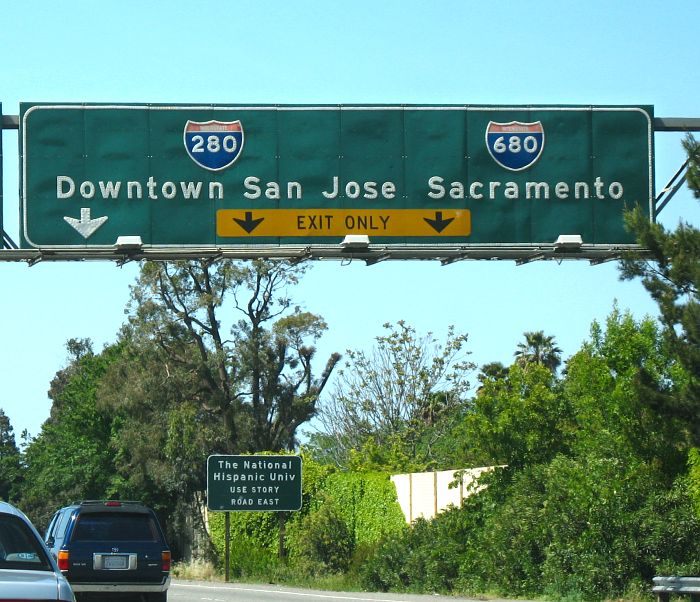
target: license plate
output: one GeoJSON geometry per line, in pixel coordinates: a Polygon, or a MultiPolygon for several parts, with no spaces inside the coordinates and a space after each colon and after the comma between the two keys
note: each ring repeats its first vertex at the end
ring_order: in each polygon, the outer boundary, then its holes
{"type": "Polygon", "coordinates": [[[127,569],[128,565],[128,556],[105,556],[104,559],[104,569],[112,569],[116,570],[121,569],[127,569]]]}

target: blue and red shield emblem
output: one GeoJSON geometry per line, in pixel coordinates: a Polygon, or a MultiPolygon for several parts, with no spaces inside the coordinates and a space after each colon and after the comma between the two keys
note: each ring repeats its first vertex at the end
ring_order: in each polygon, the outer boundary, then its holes
{"type": "Polygon", "coordinates": [[[244,139],[243,129],[240,121],[224,122],[213,120],[205,122],[197,122],[188,120],[185,125],[184,132],[184,143],[190,157],[200,166],[211,171],[220,171],[232,165],[240,155],[243,147],[244,139]]]}
{"type": "Polygon", "coordinates": [[[521,171],[531,166],[540,158],[544,145],[544,130],[541,122],[526,123],[517,121],[502,123],[490,121],[486,130],[486,145],[493,159],[501,166],[512,171],[521,171]]]}

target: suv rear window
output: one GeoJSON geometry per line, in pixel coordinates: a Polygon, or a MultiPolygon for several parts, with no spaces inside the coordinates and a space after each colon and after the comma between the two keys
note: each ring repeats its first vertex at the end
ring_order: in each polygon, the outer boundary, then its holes
{"type": "Polygon", "coordinates": [[[48,559],[37,539],[25,523],[15,516],[0,513],[0,569],[11,569],[40,570],[47,571],[51,569],[48,559]]]}
{"type": "Polygon", "coordinates": [[[126,513],[121,512],[117,513],[82,513],[79,517],[71,541],[160,541],[158,529],[152,517],[147,514],[126,513]]]}

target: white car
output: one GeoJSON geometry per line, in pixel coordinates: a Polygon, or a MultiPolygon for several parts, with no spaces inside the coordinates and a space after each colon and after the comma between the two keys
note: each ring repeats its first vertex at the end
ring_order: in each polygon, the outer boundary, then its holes
{"type": "Polygon", "coordinates": [[[75,598],[68,582],[61,573],[38,533],[29,520],[20,510],[5,502],[0,502],[0,602],[22,602],[26,601],[43,602],[75,602],[75,598]]]}

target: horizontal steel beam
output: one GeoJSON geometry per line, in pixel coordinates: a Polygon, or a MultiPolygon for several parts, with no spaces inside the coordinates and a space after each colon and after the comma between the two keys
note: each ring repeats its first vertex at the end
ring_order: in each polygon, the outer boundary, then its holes
{"type": "Polygon", "coordinates": [[[361,260],[370,265],[387,260],[438,260],[444,265],[464,260],[510,260],[522,264],[540,260],[588,260],[596,264],[618,259],[629,253],[645,254],[645,250],[636,245],[583,245],[579,248],[562,248],[549,244],[545,245],[480,245],[408,246],[392,247],[380,245],[371,245],[367,248],[342,249],[339,245],[289,246],[280,247],[247,246],[224,248],[203,247],[182,249],[162,248],[146,248],[129,251],[120,251],[109,248],[86,248],[42,250],[14,249],[0,250],[0,261],[18,261],[32,264],[42,261],[68,261],[105,260],[119,263],[144,260],[179,260],[205,258],[254,259],[262,257],[297,261],[314,260],[361,260]]]}
{"type": "Polygon", "coordinates": [[[19,116],[15,115],[2,115],[2,129],[19,129],[19,116]]]}
{"type": "MultiPolygon", "coordinates": [[[[660,132],[681,132],[700,131],[700,118],[680,118],[656,117],[654,120],[654,130],[660,132]]],[[[2,115],[2,129],[19,129],[19,115],[2,115]]]]}
{"type": "Polygon", "coordinates": [[[678,118],[656,117],[654,120],[654,130],[658,132],[683,132],[700,131],[700,118],[678,118]]]}

